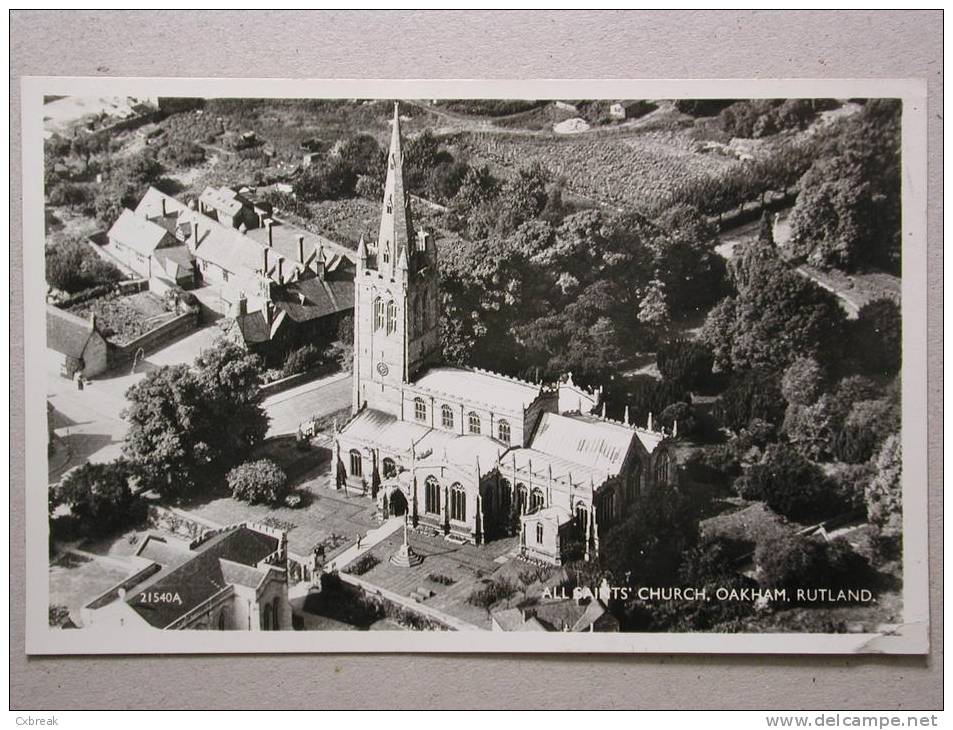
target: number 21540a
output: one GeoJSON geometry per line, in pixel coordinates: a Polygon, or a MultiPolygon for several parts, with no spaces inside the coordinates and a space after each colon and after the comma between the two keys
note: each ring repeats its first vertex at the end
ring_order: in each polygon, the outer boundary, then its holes
{"type": "Polygon", "coordinates": [[[165,592],[151,591],[149,592],[140,592],[139,596],[140,602],[156,604],[162,603],[177,604],[181,605],[182,601],[178,592],[165,592]]]}

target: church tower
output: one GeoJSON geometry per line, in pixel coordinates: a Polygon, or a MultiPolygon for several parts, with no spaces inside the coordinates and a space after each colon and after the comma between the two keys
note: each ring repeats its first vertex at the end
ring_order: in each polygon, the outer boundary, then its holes
{"type": "Polygon", "coordinates": [[[401,417],[401,391],[404,384],[411,383],[416,375],[440,358],[439,314],[437,252],[431,234],[414,229],[409,197],[404,187],[402,143],[398,107],[395,103],[392,135],[387,160],[387,167],[379,232],[376,244],[368,245],[362,238],[358,248],[355,281],[353,389],[353,412],[365,405],[401,417]]]}

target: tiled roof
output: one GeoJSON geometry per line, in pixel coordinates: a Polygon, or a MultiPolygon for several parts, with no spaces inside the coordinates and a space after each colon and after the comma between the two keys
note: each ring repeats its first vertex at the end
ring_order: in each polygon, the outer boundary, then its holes
{"type": "Polygon", "coordinates": [[[175,231],[174,224],[180,214],[189,212],[189,208],[183,203],[153,187],[150,186],[134,210],[137,217],[149,219],[164,227],[171,232],[175,231]],[[163,201],[165,205],[165,213],[163,217],[163,201]]]}
{"type": "Polygon", "coordinates": [[[208,217],[196,215],[195,219],[198,224],[198,241],[196,242],[190,231],[189,238],[189,247],[197,258],[208,261],[227,271],[234,273],[243,270],[253,272],[262,270],[264,257],[263,247],[237,230],[219,223],[208,217]]]}
{"type": "MultiPolygon", "coordinates": [[[[346,258],[351,265],[354,261],[355,253],[343,246],[325,237],[302,228],[297,227],[278,218],[272,217],[271,234],[271,247],[278,253],[290,261],[300,263],[298,247],[298,236],[304,236],[304,249],[305,263],[309,263],[317,250],[323,247],[326,257],[346,258]]],[[[268,231],[267,227],[252,228],[246,232],[247,237],[255,241],[261,246],[268,245],[268,231]]]]}
{"type": "Polygon", "coordinates": [[[289,284],[275,294],[274,299],[276,306],[286,312],[290,318],[296,322],[305,322],[354,308],[354,279],[321,279],[316,276],[311,276],[289,284]]]}
{"type": "Polygon", "coordinates": [[[497,458],[507,449],[504,445],[488,436],[471,434],[462,435],[434,429],[417,444],[416,450],[421,459],[428,451],[432,451],[433,458],[467,469],[473,469],[478,459],[480,464],[481,475],[495,468],[497,458]]]}
{"type": "Polygon", "coordinates": [[[205,188],[200,197],[201,202],[217,210],[226,212],[228,214],[233,216],[243,208],[243,202],[236,192],[226,187],[216,188],[210,186],[205,188]]]}
{"type": "Polygon", "coordinates": [[[90,321],[58,308],[47,304],[47,347],[60,353],[76,359],[82,358],[87,344],[94,331],[93,325],[90,321]]]}
{"type": "MultiPolygon", "coordinates": [[[[181,561],[166,567],[148,580],[132,589],[126,599],[127,604],[152,626],[163,629],[178,620],[230,585],[221,565],[226,561],[253,568],[260,561],[277,550],[279,542],[276,538],[242,526],[220,533],[201,545],[194,551],[183,556],[181,561]],[[178,596],[178,600],[145,600],[143,595],[178,596]]],[[[229,568],[232,578],[237,572],[229,568]]]]}
{"type": "Polygon", "coordinates": [[[491,372],[452,367],[437,367],[429,370],[415,381],[412,387],[435,393],[449,396],[458,401],[485,404],[498,411],[509,413],[518,413],[534,402],[540,393],[540,386],[491,372]]]}
{"type": "Polygon", "coordinates": [[[162,243],[164,238],[170,235],[166,228],[136,215],[132,210],[124,209],[120,216],[110,229],[108,233],[109,238],[115,240],[145,256],[150,256],[162,243]]]}

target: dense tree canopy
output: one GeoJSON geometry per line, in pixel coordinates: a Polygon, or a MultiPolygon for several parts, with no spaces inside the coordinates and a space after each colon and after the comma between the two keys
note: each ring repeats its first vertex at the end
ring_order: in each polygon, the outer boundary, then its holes
{"type": "Polygon", "coordinates": [[[867,100],[862,111],[838,124],[828,142],[829,149],[817,158],[801,181],[798,199],[791,216],[792,240],[796,252],[816,266],[849,270],[872,266],[899,272],[901,243],[900,186],[900,127],[901,105],[897,100],[867,100]]]}
{"type": "Polygon", "coordinates": [[[122,416],[130,423],[124,451],[144,486],[155,489],[163,495],[180,497],[209,488],[233,464],[264,438],[268,423],[267,416],[257,401],[260,367],[257,357],[249,354],[237,344],[220,340],[211,348],[203,352],[193,368],[187,365],[166,366],[153,371],[127,391],[128,405],[122,416]]]}
{"type": "Polygon", "coordinates": [[[82,531],[90,535],[105,535],[130,524],[143,515],[136,507],[138,500],[133,494],[129,486],[130,472],[127,464],[120,460],[107,463],[85,463],[69,472],[55,489],[54,502],[68,506],[73,517],[77,519],[82,531]]]}

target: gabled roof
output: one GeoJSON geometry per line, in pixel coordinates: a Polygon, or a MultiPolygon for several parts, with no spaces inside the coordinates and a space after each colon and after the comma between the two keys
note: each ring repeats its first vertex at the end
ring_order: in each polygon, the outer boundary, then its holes
{"type": "Polygon", "coordinates": [[[168,627],[218,593],[226,589],[234,582],[246,583],[250,580],[248,570],[242,572],[241,580],[228,580],[238,578],[238,571],[231,566],[223,570],[223,563],[230,562],[252,570],[262,560],[276,551],[279,545],[278,539],[241,525],[218,534],[183,556],[178,562],[165,567],[149,579],[133,588],[127,596],[126,603],[151,625],[158,628],[168,627]],[[148,596],[157,595],[179,596],[177,600],[150,600],[148,596]]]}
{"type": "Polygon", "coordinates": [[[322,279],[313,275],[287,285],[273,297],[276,306],[286,312],[290,318],[296,322],[306,322],[332,314],[352,309],[354,305],[354,283],[352,279],[322,279]]]}
{"type": "Polygon", "coordinates": [[[592,418],[581,418],[544,413],[530,444],[533,449],[577,463],[613,475],[618,474],[631,447],[635,434],[632,428],[592,418]]]}
{"type": "Polygon", "coordinates": [[[540,394],[540,386],[491,372],[454,367],[438,367],[430,369],[415,381],[412,386],[434,394],[447,396],[451,399],[468,403],[488,405],[495,410],[507,413],[518,413],[533,403],[540,394]]]}
{"type": "Polygon", "coordinates": [[[145,256],[150,256],[162,243],[165,238],[170,235],[166,228],[136,215],[132,210],[124,209],[120,216],[110,229],[108,235],[110,239],[114,239],[126,246],[145,256]]]}
{"type": "Polygon", "coordinates": [[[348,438],[388,447],[399,452],[409,451],[412,443],[416,443],[430,432],[429,427],[410,421],[401,421],[391,414],[374,409],[366,408],[349,421],[342,431],[348,438]]]}
{"type": "Polygon", "coordinates": [[[96,331],[92,323],[88,320],[51,305],[47,305],[47,348],[76,359],[82,359],[89,340],[96,331]]]}
{"type": "Polygon", "coordinates": [[[151,220],[174,232],[174,221],[178,218],[179,214],[189,212],[189,207],[154,187],[149,187],[136,207],[135,212],[138,217],[151,220]],[[165,213],[163,217],[163,202],[165,206],[165,213]],[[169,228],[170,222],[173,227],[169,228]]]}
{"type": "Polygon", "coordinates": [[[235,191],[227,187],[217,188],[207,186],[199,198],[201,202],[219,211],[223,211],[229,215],[233,216],[242,210],[246,201],[235,191]]]}
{"type": "MultiPolygon", "coordinates": [[[[300,263],[298,247],[299,236],[304,238],[304,248],[305,264],[309,264],[317,251],[323,249],[329,265],[334,258],[344,258],[353,266],[354,252],[328,238],[291,224],[279,218],[271,216],[271,248],[290,262],[300,263]]],[[[268,227],[260,227],[248,230],[245,235],[262,246],[268,245],[268,227]]]]}

